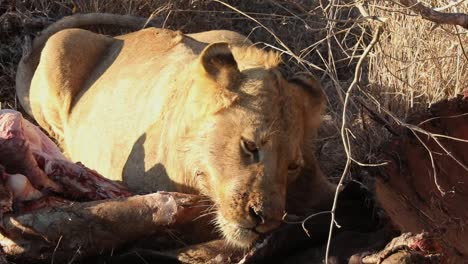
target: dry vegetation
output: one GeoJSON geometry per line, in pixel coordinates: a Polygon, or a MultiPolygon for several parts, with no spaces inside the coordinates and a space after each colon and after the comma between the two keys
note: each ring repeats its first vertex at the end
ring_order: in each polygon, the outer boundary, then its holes
{"type": "MultiPolygon", "coordinates": [[[[405,10],[394,5],[393,9],[400,11],[389,13],[375,7],[374,12],[379,15],[385,15],[390,18],[387,24],[386,32],[375,52],[375,56],[370,58],[369,82],[374,88],[372,93],[377,95],[379,90],[382,95],[377,97],[381,103],[403,117],[416,109],[420,109],[443,99],[456,96],[468,87],[468,52],[467,48],[468,42],[467,30],[453,26],[438,26],[426,21],[421,21],[418,17],[405,14],[405,10]]],[[[468,12],[468,2],[457,9],[462,12],[468,12]]],[[[439,5],[445,5],[441,0],[439,5]]]]}

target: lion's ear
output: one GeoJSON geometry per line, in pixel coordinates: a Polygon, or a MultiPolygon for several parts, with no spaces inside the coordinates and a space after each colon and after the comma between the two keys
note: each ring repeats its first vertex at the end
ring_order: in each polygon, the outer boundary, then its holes
{"type": "Polygon", "coordinates": [[[325,94],[323,88],[321,84],[315,77],[308,73],[298,73],[288,80],[289,82],[294,84],[300,87],[301,89],[307,96],[303,97],[305,100],[307,97],[308,104],[307,108],[311,108],[319,112],[323,112],[325,105],[325,94]]]}
{"type": "Polygon", "coordinates": [[[232,90],[237,86],[240,80],[241,75],[237,64],[231,51],[228,43],[221,42],[219,43],[214,43],[207,46],[202,52],[200,56],[200,61],[202,68],[205,73],[207,77],[216,82],[220,87],[225,88],[232,90]]]}
{"type": "Polygon", "coordinates": [[[303,89],[303,90],[309,94],[316,105],[323,105],[325,102],[325,96],[322,85],[321,84],[314,76],[308,73],[298,73],[288,80],[290,82],[297,85],[303,89]]]}
{"type": "Polygon", "coordinates": [[[315,78],[311,74],[305,73],[298,73],[288,80],[291,84],[298,86],[297,100],[302,103],[307,116],[306,123],[305,125],[310,134],[308,137],[314,138],[321,121],[321,115],[325,108],[325,102],[326,98],[321,83],[315,78]]]}

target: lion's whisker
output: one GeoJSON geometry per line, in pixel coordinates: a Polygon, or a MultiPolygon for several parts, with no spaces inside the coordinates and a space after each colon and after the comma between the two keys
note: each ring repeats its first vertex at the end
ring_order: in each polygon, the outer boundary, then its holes
{"type": "Polygon", "coordinates": [[[209,213],[202,214],[197,217],[192,220],[195,221],[204,217],[218,213],[216,212],[207,212],[209,213]]]}

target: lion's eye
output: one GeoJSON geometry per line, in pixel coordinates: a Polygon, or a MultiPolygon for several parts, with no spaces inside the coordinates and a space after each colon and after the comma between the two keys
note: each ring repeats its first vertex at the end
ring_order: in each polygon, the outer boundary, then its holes
{"type": "Polygon", "coordinates": [[[255,142],[241,138],[241,145],[243,150],[249,154],[256,154],[258,152],[258,148],[255,142]]]}

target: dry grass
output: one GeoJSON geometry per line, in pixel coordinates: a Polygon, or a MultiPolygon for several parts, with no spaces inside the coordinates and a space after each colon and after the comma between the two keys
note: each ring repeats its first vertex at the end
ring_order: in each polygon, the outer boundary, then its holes
{"type": "MultiPolygon", "coordinates": [[[[436,102],[449,97],[454,97],[468,87],[468,31],[452,26],[436,26],[426,21],[422,21],[416,16],[408,16],[408,11],[396,5],[388,5],[387,8],[391,8],[392,12],[381,10],[376,6],[371,7],[375,13],[389,18],[385,33],[374,55],[370,60],[369,79],[369,84],[372,88],[372,92],[383,106],[388,108],[400,116],[403,116],[417,109],[425,108],[436,102]]],[[[458,11],[468,13],[468,3],[459,7],[458,11]]],[[[441,6],[449,2],[438,1],[441,6]]]]}
{"type": "MultiPolygon", "coordinates": [[[[157,25],[186,32],[195,32],[213,29],[231,29],[247,35],[260,46],[284,51],[285,66],[289,71],[309,70],[321,78],[329,99],[329,108],[319,143],[319,158],[326,173],[333,177],[341,174],[346,156],[342,146],[340,131],[343,97],[353,76],[355,64],[370,41],[375,22],[369,19],[363,19],[354,1],[335,0],[332,5],[325,1],[289,0],[278,1],[258,0],[248,1],[234,0],[225,2],[246,14],[241,14],[218,2],[205,0],[125,0],[115,1],[93,0],[58,1],[35,0],[26,1],[0,0],[0,103],[5,107],[20,109],[14,98],[14,79],[16,67],[21,55],[21,46],[26,36],[36,35],[48,24],[66,15],[81,12],[106,12],[137,15],[145,17],[153,16],[157,25]],[[279,43],[276,38],[280,39],[286,48],[279,43]],[[258,22],[270,30],[265,30],[258,22]]],[[[437,101],[459,94],[468,84],[468,40],[467,31],[453,26],[443,26],[433,27],[432,23],[421,19],[405,9],[391,2],[371,0],[364,7],[370,15],[387,18],[380,41],[366,61],[358,88],[363,89],[354,93],[352,98],[359,98],[377,113],[379,105],[386,108],[402,119],[412,112],[422,109],[437,101]]],[[[351,100],[348,113],[348,127],[354,136],[351,140],[353,158],[362,162],[375,162],[379,152],[378,146],[390,136],[387,130],[370,118],[368,112],[355,100],[351,100]]],[[[468,12],[468,4],[466,2],[452,8],[458,8],[458,12],[468,12]]],[[[449,0],[433,0],[430,4],[437,6],[445,6],[449,0]]],[[[105,28],[103,32],[115,34],[123,30],[105,28]]],[[[353,166],[352,171],[360,173],[359,166],[353,166]]]]}

